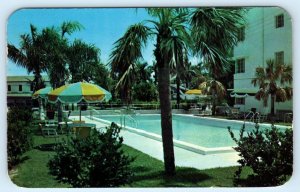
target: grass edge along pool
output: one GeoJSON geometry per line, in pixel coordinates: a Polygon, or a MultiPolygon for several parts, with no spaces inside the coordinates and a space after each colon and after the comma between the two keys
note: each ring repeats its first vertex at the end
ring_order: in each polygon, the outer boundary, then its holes
{"type": "MultiPolygon", "coordinates": [[[[181,148],[197,153],[205,155],[208,154],[212,154],[230,152],[234,152],[235,150],[233,149],[234,145],[230,146],[218,147],[206,147],[195,144],[193,144],[189,142],[182,141],[175,139],[173,139],[174,145],[181,148]]],[[[189,115],[179,115],[177,114],[172,116],[176,118],[179,117],[186,119],[187,118],[193,118],[188,120],[192,121],[190,120],[196,120],[200,121],[202,120],[211,121],[215,124],[219,124],[221,123],[224,128],[227,132],[227,126],[235,125],[239,130],[244,122],[240,121],[230,120],[205,117],[197,117],[189,115]]],[[[124,129],[130,132],[156,140],[161,142],[163,140],[162,139],[161,135],[143,130],[132,127],[131,127],[127,125],[125,127],[123,126],[124,129]]],[[[102,118],[107,117],[113,117],[120,118],[120,116],[116,115],[103,115],[99,117],[92,117],[91,119],[101,122],[105,124],[110,125],[112,121],[112,120],[106,120],[102,118]]],[[[154,114],[140,115],[140,114],[137,116],[141,116],[149,118],[155,117],[156,118],[160,118],[160,115],[154,114]]],[[[246,122],[246,124],[248,124],[254,127],[254,123],[246,122]]],[[[120,126],[120,121],[113,120],[116,123],[120,126]]],[[[228,136],[230,137],[229,134],[228,132],[228,136]]]]}

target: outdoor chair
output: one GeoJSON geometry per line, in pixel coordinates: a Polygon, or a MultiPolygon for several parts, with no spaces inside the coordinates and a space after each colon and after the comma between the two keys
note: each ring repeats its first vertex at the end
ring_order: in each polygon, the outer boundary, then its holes
{"type": "Polygon", "coordinates": [[[56,129],[56,127],[45,127],[41,124],[39,124],[39,128],[41,132],[42,136],[47,137],[52,137],[50,136],[57,137],[58,135],[56,129]]]}
{"type": "Polygon", "coordinates": [[[75,132],[75,136],[80,139],[86,138],[90,135],[91,129],[91,127],[74,127],[73,129],[75,132]]]}
{"type": "Polygon", "coordinates": [[[73,120],[73,124],[78,124],[85,123],[85,121],[83,121],[75,120],[74,122],[73,120]]]}
{"type": "Polygon", "coordinates": [[[231,119],[239,119],[241,115],[240,114],[239,108],[232,108],[228,107],[226,110],[226,112],[227,116],[231,119]]]}

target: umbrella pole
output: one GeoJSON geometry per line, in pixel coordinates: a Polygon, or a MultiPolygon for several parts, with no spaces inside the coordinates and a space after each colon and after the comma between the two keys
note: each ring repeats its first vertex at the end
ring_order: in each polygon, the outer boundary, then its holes
{"type": "Polygon", "coordinates": [[[79,121],[81,122],[81,105],[79,106],[80,108],[80,117],[79,121]]]}

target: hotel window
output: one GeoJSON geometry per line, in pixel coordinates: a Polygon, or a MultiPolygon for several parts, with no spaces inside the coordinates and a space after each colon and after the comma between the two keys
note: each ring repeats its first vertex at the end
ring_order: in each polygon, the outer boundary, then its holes
{"type": "Polygon", "coordinates": [[[276,52],[275,55],[275,63],[278,64],[284,64],[284,52],[282,51],[278,52],[276,52]]]}
{"type": "Polygon", "coordinates": [[[235,100],[235,104],[241,105],[245,105],[245,98],[236,98],[235,100]]]}
{"type": "Polygon", "coordinates": [[[245,71],[245,60],[243,57],[242,59],[238,59],[236,62],[236,68],[235,72],[238,73],[244,73],[245,71]]]}
{"type": "Polygon", "coordinates": [[[240,27],[238,31],[237,40],[240,41],[240,42],[245,40],[245,27],[243,26],[244,27],[240,27]]]}
{"type": "Polygon", "coordinates": [[[19,90],[21,93],[22,89],[22,85],[19,85],[19,90]]]}
{"type": "Polygon", "coordinates": [[[8,91],[11,91],[11,85],[8,85],[8,91]]]}
{"type": "Polygon", "coordinates": [[[284,27],[284,15],[282,14],[280,15],[279,15],[275,17],[276,19],[275,20],[275,24],[276,28],[279,28],[284,27]]]}

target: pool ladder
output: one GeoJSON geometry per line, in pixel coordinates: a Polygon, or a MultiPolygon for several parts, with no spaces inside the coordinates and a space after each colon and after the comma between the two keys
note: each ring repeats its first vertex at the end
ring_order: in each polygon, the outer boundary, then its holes
{"type": "Polygon", "coordinates": [[[245,122],[247,118],[251,115],[252,115],[249,120],[251,120],[249,121],[254,123],[257,122],[259,123],[260,121],[260,113],[259,112],[255,112],[255,113],[252,111],[250,111],[244,118],[244,122],[245,122]]]}
{"type": "Polygon", "coordinates": [[[94,115],[93,111],[94,112],[99,115],[100,114],[98,110],[97,112],[97,110],[93,108],[94,109],[90,110],[90,119],[94,120],[93,119],[93,113],[94,115]]]}
{"type": "Polygon", "coordinates": [[[126,125],[126,118],[127,118],[136,126],[133,128],[137,128],[138,127],[138,123],[136,119],[134,118],[136,115],[135,111],[131,110],[124,110],[126,111],[121,111],[121,115],[122,114],[120,117],[121,127],[125,127],[126,125]]]}

